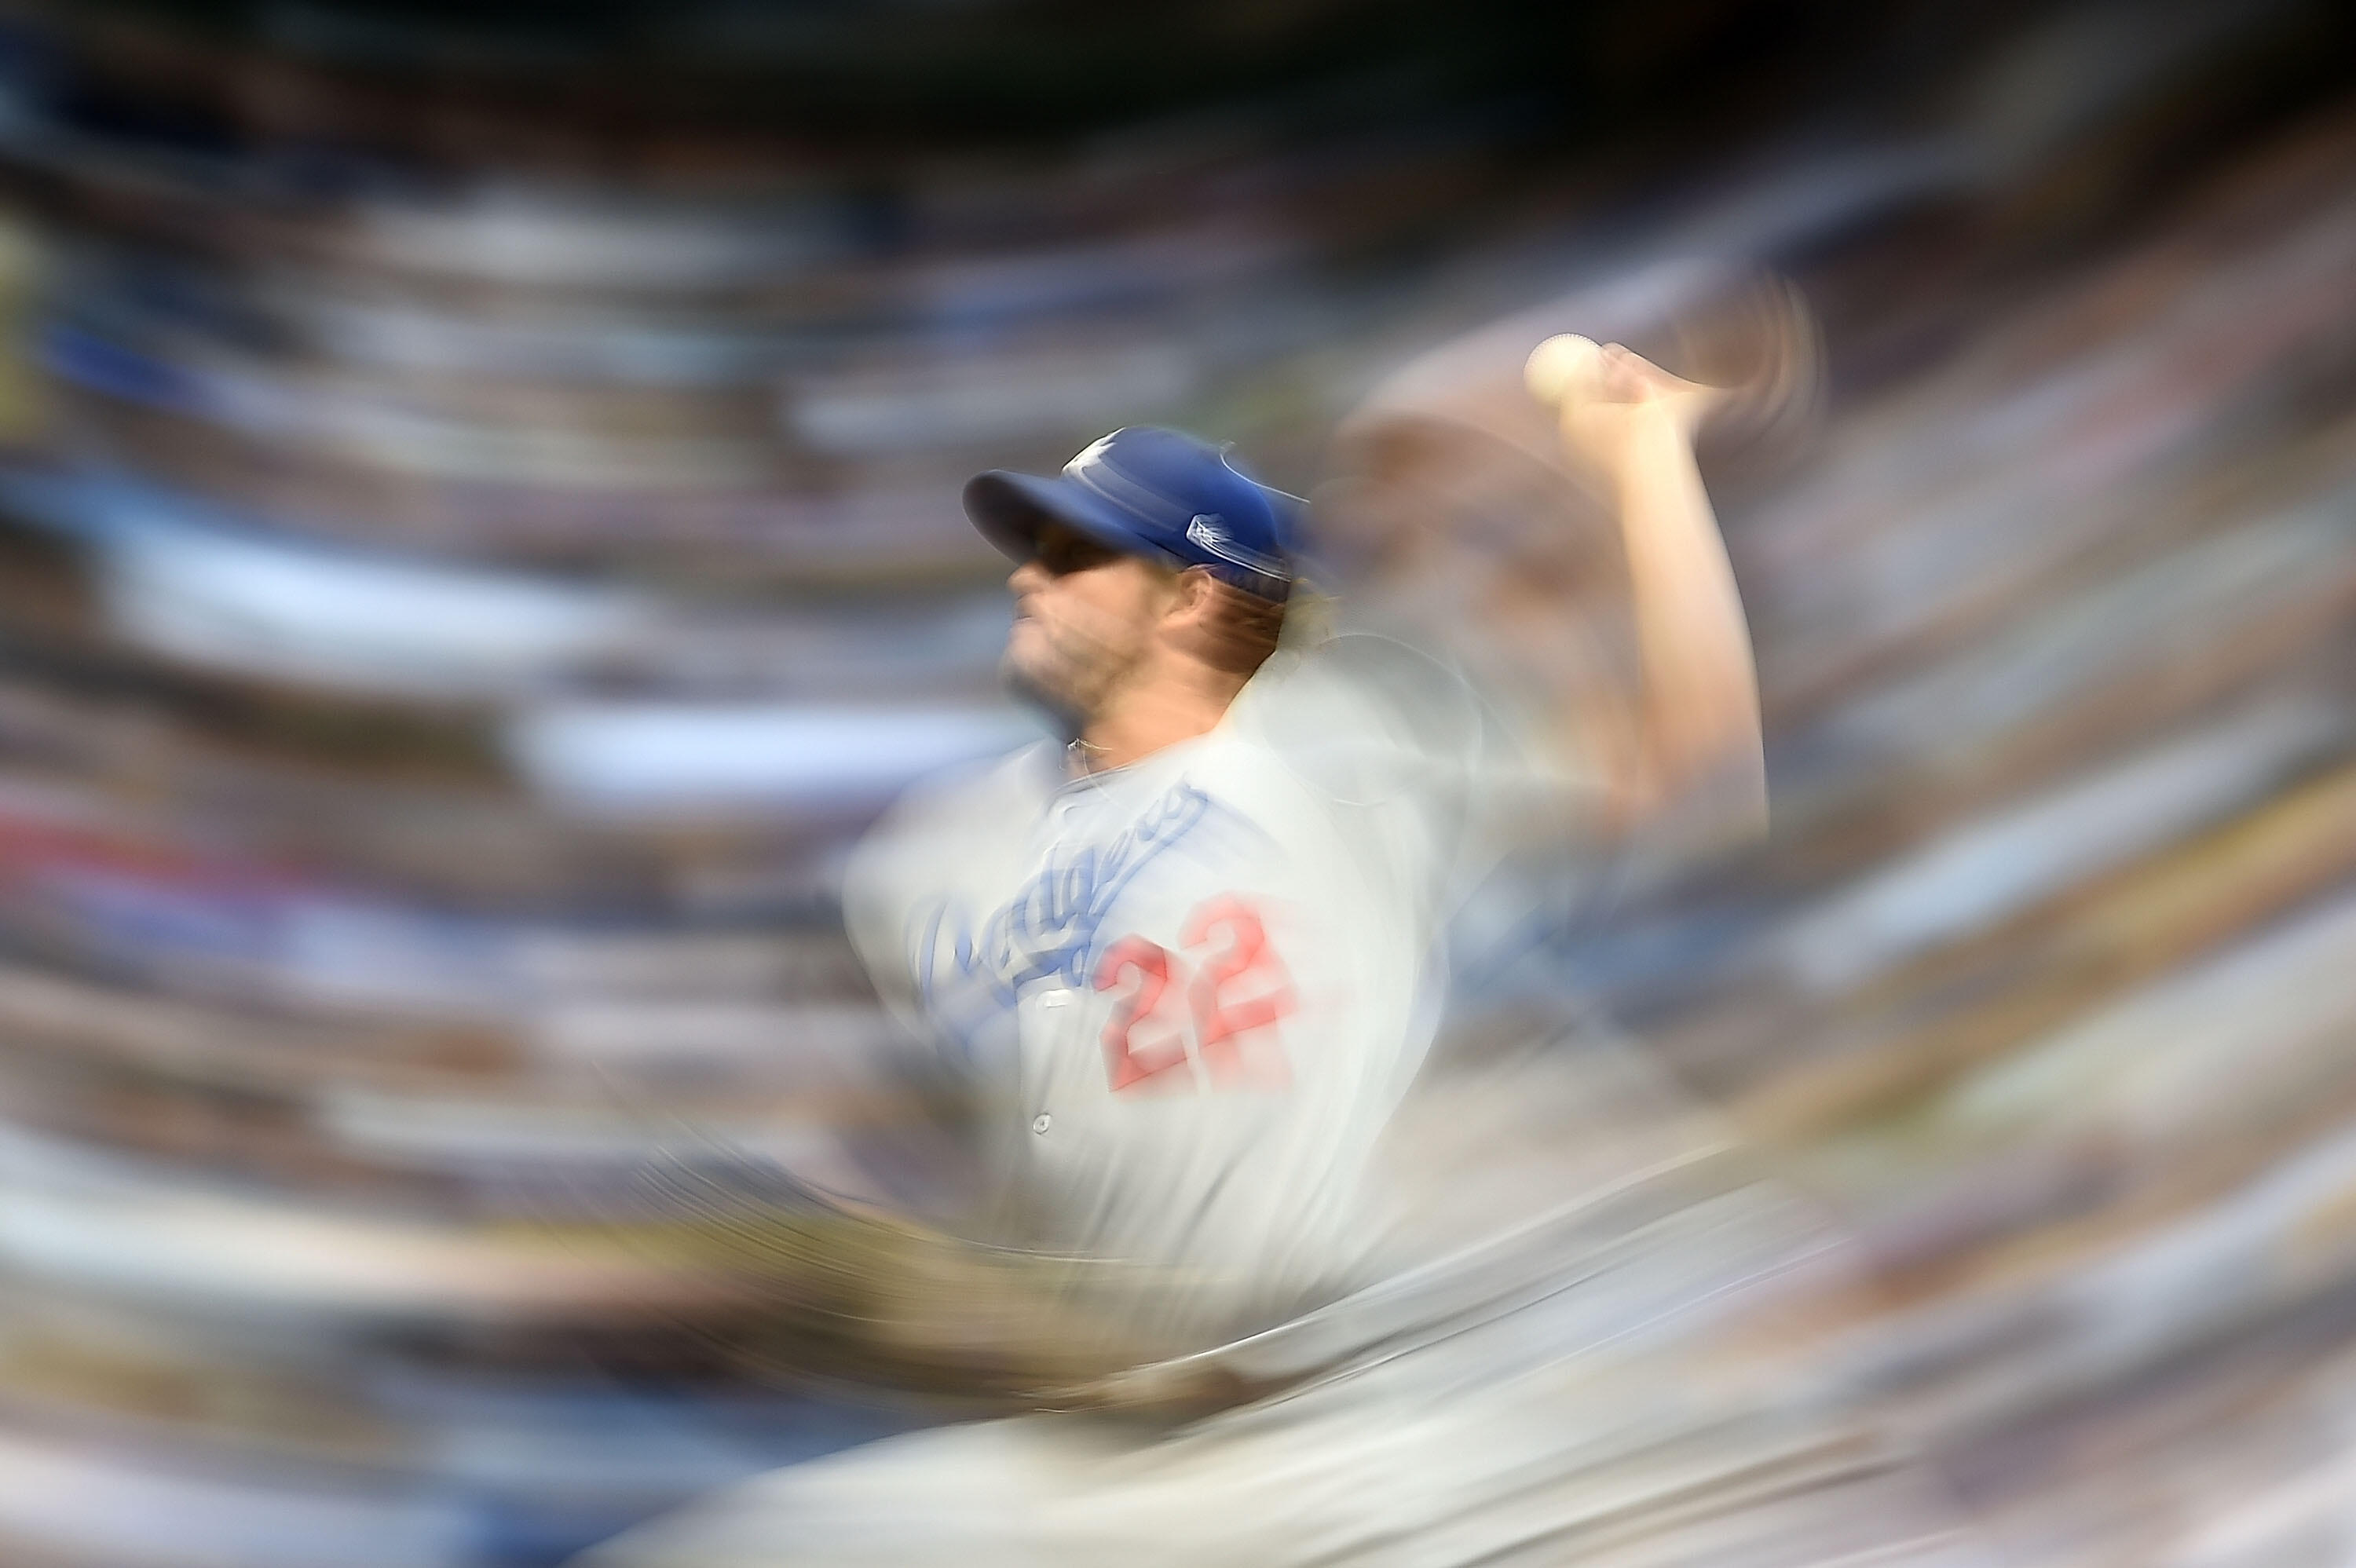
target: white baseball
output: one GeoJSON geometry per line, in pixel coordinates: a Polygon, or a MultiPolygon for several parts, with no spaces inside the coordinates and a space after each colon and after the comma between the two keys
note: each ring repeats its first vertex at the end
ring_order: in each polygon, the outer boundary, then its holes
{"type": "Polygon", "coordinates": [[[1601,376],[1601,350],[1592,339],[1574,334],[1562,334],[1546,339],[1532,351],[1525,365],[1525,383],[1532,395],[1547,406],[1558,406],[1577,389],[1591,385],[1601,376]]]}

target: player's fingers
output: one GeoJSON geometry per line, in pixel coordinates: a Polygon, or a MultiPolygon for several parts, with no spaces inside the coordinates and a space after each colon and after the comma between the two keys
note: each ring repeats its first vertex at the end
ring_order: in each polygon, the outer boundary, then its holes
{"type": "Polygon", "coordinates": [[[1659,394],[1683,389],[1688,386],[1619,342],[1599,345],[1581,336],[1565,334],[1545,340],[1531,353],[1525,366],[1526,385],[1541,402],[1558,408],[1570,408],[1584,403],[1641,401],[1659,394]]]}
{"type": "Polygon", "coordinates": [[[1677,376],[1621,344],[1607,344],[1602,350],[1603,374],[1602,395],[1615,401],[1638,401],[1683,394],[1715,394],[1719,389],[1677,376]]]}
{"type": "Polygon", "coordinates": [[[1601,351],[1597,395],[1612,401],[1637,401],[1655,389],[1660,375],[1656,368],[1623,345],[1615,342],[1604,345],[1601,351]]]}

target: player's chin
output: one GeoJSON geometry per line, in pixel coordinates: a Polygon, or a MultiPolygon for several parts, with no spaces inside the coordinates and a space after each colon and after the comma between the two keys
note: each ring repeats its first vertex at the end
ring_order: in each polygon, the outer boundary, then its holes
{"type": "Polygon", "coordinates": [[[1018,614],[1012,623],[1001,659],[1001,672],[1011,679],[1018,673],[1028,678],[1035,679],[1044,674],[1054,656],[1053,646],[1036,618],[1027,614],[1018,614]]]}
{"type": "Polygon", "coordinates": [[[1041,711],[1060,727],[1076,734],[1082,718],[1072,683],[1056,655],[1035,624],[1018,620],[1001,661],[1000,675],[1004,688],[1018,701],[1041,711]]]}

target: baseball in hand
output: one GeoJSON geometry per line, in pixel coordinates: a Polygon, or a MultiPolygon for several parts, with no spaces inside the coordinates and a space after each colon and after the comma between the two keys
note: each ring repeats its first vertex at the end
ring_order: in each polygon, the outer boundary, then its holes
{"type": "Polygon", "coordinates": [[[1563,334],[1546,339],[1532,351],[1525,365],[1525,382],[1531,394],[1547,406],[1558,406],[1577,395],[1591,390],[1601,379],[1603,368],[1602,351],[1593,340],[1575,334],[1563,334]]]}

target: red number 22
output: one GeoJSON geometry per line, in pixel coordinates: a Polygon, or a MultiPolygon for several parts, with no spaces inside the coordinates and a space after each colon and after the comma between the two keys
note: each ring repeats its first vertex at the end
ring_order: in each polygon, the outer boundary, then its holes
{"type": "MultiPolygon", "coordinates": [[[[1229,895],[1209,900],[1194,912],[1181,931],[1182,944],[1199,958],[1199,966],[1184,988],[1194,1027],[1194,1052],[1215,1085],[1248,1082],[1280,1088],[1290,1079],[1282,1059],[1270,1045],[1247,1063],[1242,1046],[1245,1037],[1270,1028],[1295,1009],[1290,974],[1272,950],[1258,913],[1239,898],[1229,895]]],[[[1183,963],[1164,948],[1132,934],[1108,948],[1093,980],[1097,991],[1111,991],[1134,973],[1135,987],[1117,1003],[1102,1037],[1111,1089],[1121,1093],[1165,1073],[1180,1073],[1166,1083],[1192,1082],[1183,1072],[1189,1057],[1183,1032],[1164,1021],[1159,1037],[1141,1044],[1136,1036],[1141,1025],[1155,1022],[1159,1005],[1183,963]]]]}

